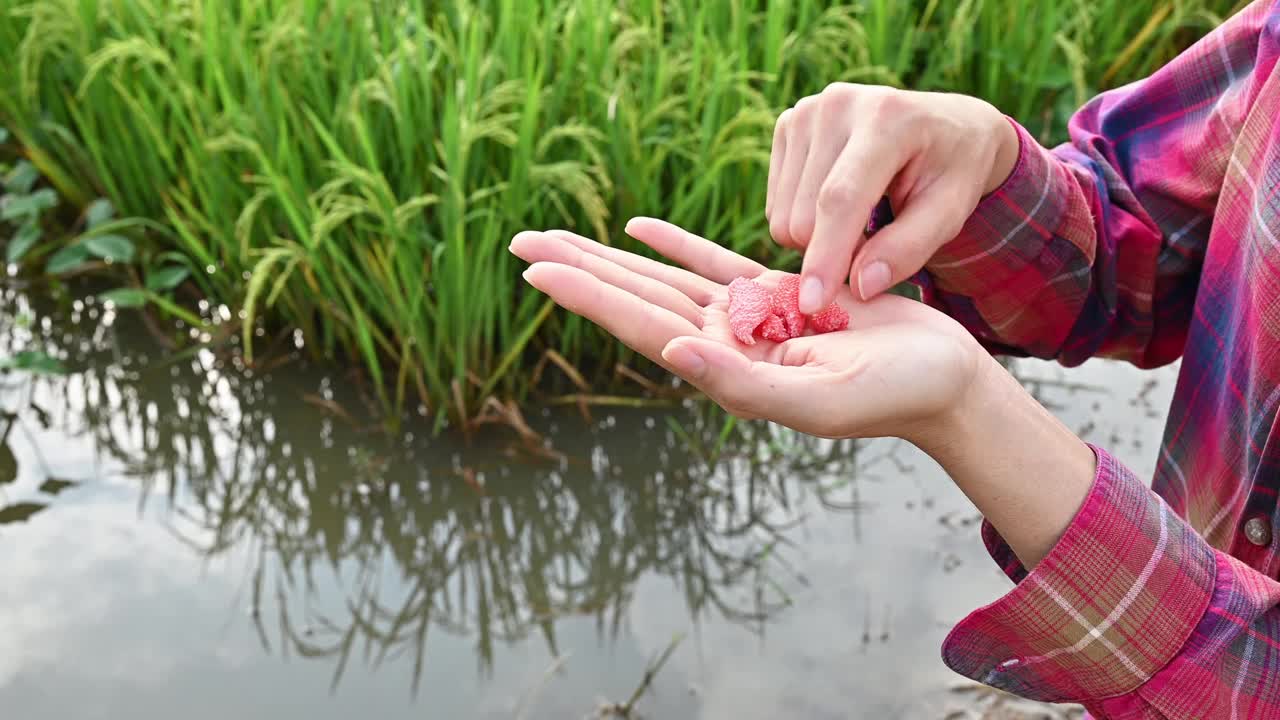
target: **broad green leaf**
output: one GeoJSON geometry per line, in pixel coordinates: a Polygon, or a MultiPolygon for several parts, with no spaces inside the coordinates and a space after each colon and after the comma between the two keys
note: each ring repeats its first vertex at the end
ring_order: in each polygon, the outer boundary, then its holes
{"type": "Polygon", "coordinates": [[[24,195],[30,193],[35,183],[39,178],[39,172],[33,164],[25,160],[20,160],[6,176],[3,181],[3,186],[6,192],[18,195],[24,195]]]}
{"type": "Polygon", "coordinates": [[[134,259],[135,249],[133,243],[125,236],[110,234],[88,236],[84,241],[84,245],[93,255],[112,262],[128,263],[134,259]]]}
{"type": "Polygon", "coordinates": [[[66,369],[58,359],[39,351],[32,351],[28,350],[19,352],[10,358],[0,358],[0,370],[18,370],[47,375],[66,375],[66,369]]]}
{"type": "Polygon", "coordinates": [[[4,127],[0,127],[0,144],[3,144],[7,142],[10,136],[8,129],[4,127]]]}
{"type": "Polygon", "coordinates": [[[100,198],[91,202],[85,211],[86,227],[91,230],[114,217],[115,213],[114,207],[110,201],[104,198],[100,198]]]}
{"type": "Polygon", "coordinates": [[[91,256],[89,251],[83,244],[74,244],[63,248],[50,257],[46,266],[46,272],[55,275],[62,274],[79,268],[87,262],[91,256]]]}
{"type": "Polygon", "coordinates": [[[47,504],[42,503],[24,502],[20,502],[4,507],[0,507],[0,525],[25,521],[35,514],[46,508],[47,504]]]}
{"type": "Polygon", "coordinates": [[[56,193],[51,188],[44,188],[27,195],[7,195],[0,199],[0,219],[8,220],[36,216],[45,210],[55,207],[58,200],[56,193]]]}
{"type": "Polygon", "coordinates": [[[150,272],[146,279],[146,288],[156,292],[171,290],[183,282],[190,274],[189,269],[183,266],[167,266],[150,272]]]}
{"type": "Polygon", "coordinates": [[[7,263],[14,264],[19,263],[26,254],[40,239],[43,231],[33,218],[24,223],[10,240],[7,246],[6,257],[7,263]]]}
{"type": "Polygon", "coordinates": [[[109,302],[120,308],[128,308],[144,306],[148,300],[148,296],[146,292],[142,290],[134,288],[120,288],[102,293],[98,296],[102,301],[109,302]]]}

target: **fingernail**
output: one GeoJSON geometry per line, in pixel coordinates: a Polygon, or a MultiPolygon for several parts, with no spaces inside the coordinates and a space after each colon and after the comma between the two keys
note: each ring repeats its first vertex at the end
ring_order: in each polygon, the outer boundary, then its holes
{"type": "Polygon", "coordinates": [[[634,216],[628,220],[624,228],[624,232],[629,233],[635,229],[637,225],[651,220],[653,219],[646,216],[634,216]]]}
{"type": "Polygon", "coordinates": [[[883,261],[876,261],[863,268],[859,275],[859,289],[863,300],[869,300],[890,287],[892,281],[890,267],[883,261]]]}
{"type": "Polygon", "coordinates": [[[799,296],[800,311],[805,314],[812,314],[822,310],[823,292],[823,283],[818,277],[809,277],[802,280],[799,296]]]}
{"type": "Polygon", "coordinates": [[[521,242],[524,238],[532,236],[536,233],[526,230],[518,233],[512,237],[507,248],[510,250],[514,249],[517,244],[521,242]]]}
{"type": "Polygon", "coordinates": [[[663,357],[682,375],[695,379],[700,377],[706,372],[706,362],[700,355],[691,349],[682,345],[672,345],[663,353],[663,357]]]}

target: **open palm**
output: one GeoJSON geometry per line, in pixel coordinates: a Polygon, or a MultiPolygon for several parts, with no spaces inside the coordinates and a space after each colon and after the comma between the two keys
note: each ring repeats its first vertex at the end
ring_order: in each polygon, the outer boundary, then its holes
{"type": "Polygon", "coordinates": [[[740,276],[749,277],[770,290],[786,276],[664,221],[638,217],[627,226],[627,233],[683,267],[668,265],[563,231],[525,232],[514,237],[510,251],[532,264],[524,277],[562,306],[597,323],[632,348],[691,382],[731,413],[743,417],[768,419],[804,432],[825,437],[906,436],[912,428],[953,407],[976,373],[981,348],[958,323],[924,304],[889,294],[861,303],[844,286],[835,299],[850,315],[850,327],[843,331],[795,338],[781,343],[759,340],[749,347],[736,340],[728,327],[728,283],[740,276]]]}

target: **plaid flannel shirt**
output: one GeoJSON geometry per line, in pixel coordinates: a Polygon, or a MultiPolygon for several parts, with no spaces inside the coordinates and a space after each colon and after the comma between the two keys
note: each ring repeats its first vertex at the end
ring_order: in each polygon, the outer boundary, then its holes
{"type": "Polygon", "coordinates": [[[1280,1],[1254,2],[1150,78],[1096,97],[1071,119],[1069,143],[1048,151],[1019,127],[1020,159],[1007,183],[983,200],[958,237],[943,248],[918,278],[926,300],[960,320],[993,351],[1055,359],[1070,366],[1093,356],[1122,358],[1144,368],[1183,360],[1152,488],[1101,449],[1091,492],[1054,549],[1029,573],[988,523],[982,534],[993,557],[1016,584],[1008,594],[958,623],[942,646],[945,663],[965,676],[1031,699],[1082,703],[1094,717],[1134,719],[1280,718],[1280,526],[1280,429],[1280,71],[1280,1]]]}

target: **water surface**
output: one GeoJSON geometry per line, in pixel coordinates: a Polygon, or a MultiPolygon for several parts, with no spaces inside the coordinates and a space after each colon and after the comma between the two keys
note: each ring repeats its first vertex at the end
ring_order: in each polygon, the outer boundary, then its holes
{"type": "MultiPolygon", "coordinates": [[[[533,452],[515,433],[500,427],[472,438],[434,434],[425,420],[391,437],[372,429],[358,379],[286,363],[266,372],[244,371],[231,353],[167,351],[132,322],[90,303],[68,311],[34,307],[16,290],[0,290],[0,358],[35,349],[63,359],[67,375],[0,374],[0,702],[7,716],[27,718],[581,718],[631,697],[657,656],[674,647],[635,709],[651,718],[980,718],[999,697],[974,691],[942,664],[938,648],[951,625],[1010,587],[980,546],[977,513],[931,461],[906,443],[816,441],[765,425],[746,425],[721,444],[721,418],[697,403],[667,411],[595,408],[587,421],[572,407],[533,412],[528,419],[554,452],[533,452]]],[[[1175,370],[1147,372],[1100,360],[1069,371],[1047,362],[1018,361],[1014,372],[1068,424],[1150,476],[1175,370]]],[[[1025,704],[998,717],[1058,717],[1025,704]]]]}

